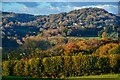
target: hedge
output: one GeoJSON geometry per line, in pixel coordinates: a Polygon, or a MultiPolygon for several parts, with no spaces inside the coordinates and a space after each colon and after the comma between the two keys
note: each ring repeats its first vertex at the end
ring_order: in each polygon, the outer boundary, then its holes
{"type": "Polygon", "coordinates": [[[33,58],[28,61],[26,61],[24,71],[25,69],[25,76],[39,77],[40,77],[44,74],[41,73],[43,72],[43,68],[42,64],[41,59],[37,58],[35,59],[33,58]]]}
{"type": "Polygon", "coordinates": [[[4,61],[3,64],[3,75],[6,76],[10,75],[23,76],[40,77],[50,77],[54,78],[63,77],[70,77],[86,75],[102,74],[111,73],[119,73],[120,71],[120,56],[111,54],[113,55],[100,57],[96,56],[89,55],[77,56],[61,56],[47,57],[42,59],[38,58],[33,58],[25,61],[21,60],[17,61],[4,61]]]}
{"type": "Polygon", "coordinates": [[[18,60],[9,60],[11,61],[6,61],[2,62],[2,75],[5,76],[13,75],[14,71],[13,68],[14,68],[17,61],[18,60]]]}
{"type": "Polygon", "coordinates": [[[57,77],[62,75],[63,71],[63,64],[62,57],[50,57],[48,58],[44,58],[42,64],[43,62],[44,68],[45,77],[46,76],[53,77],[57,77]]]}

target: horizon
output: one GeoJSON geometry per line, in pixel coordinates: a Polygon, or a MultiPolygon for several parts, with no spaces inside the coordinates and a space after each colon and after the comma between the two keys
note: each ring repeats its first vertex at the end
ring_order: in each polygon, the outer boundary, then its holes
{"type": "Polygon", "coordinates": [[[67,12],[67,13],[73,10],[76,10],[84,8],[101,8],[109,12],[110,13],[114,14],[118,14],[118,2],[5,2],[1,3],[2,5],[2,12],[10,12],[22,14],[38,15],[45,15],[54,14],[58,14],[63,12],[67,12]]]}
{"type": "MultiPolygon", "coordinates": [[[[52,14],[45,14],[47,15],[43,14],[44,15],[40,14],[36,15],[27,13],[20,13],[14,12],[10,12],[0,11],[3,13],[8,13],[21,14],[25,14],[35,16],[45,16],[52,15],[52,14]]],[[[53,12],[53,16],[55,14],[68,13],[75,10],[81,10],[79,9],[76,9],[72,10],[68,12],[66,12],[54,13],[53,12]]],[[[96,7],[87,7],[89,8],[93,8],[91,9],[96,8],[98,7],[96,7]]],[[[80,8],[83,9],[87,9],[85,8],[80,8]]],[[[104,9],[102,8],[97,8],[100,9],[104,9]]],[[[105,8],[104,10],[106,11],[105,8]]],[[[114,15],[116,15],[115,13],[114,15]]],[[[108,11],[107,10],[107,12],[108,12],[108,11]]],[[[112,12],[112,14],[113,14],[113,13],[112,12]]]]}

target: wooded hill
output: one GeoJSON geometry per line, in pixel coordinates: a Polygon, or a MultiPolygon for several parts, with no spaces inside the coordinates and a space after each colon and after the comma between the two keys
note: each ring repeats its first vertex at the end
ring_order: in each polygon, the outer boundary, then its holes
{"type": "Polygon", "coordinates": [[[103,32],[106,32],[108,37],[113,38],[115,38],[119,35],[116,35],[117,33],[118,28],[120,24],[120,17],[114,14],[110,13],[103,9],[97,8],[82,8],[84,9],[74,10],[67,13],[65,12],[57,14],[41,15],[38,16],[26,14],[21,14],[10,12],[3,12],[2,15],[3,22],[2,29],[3,47],[8,47],[10,43],[13,42],[16,44],[12,46],[10,45],[11,47],[15,47],[23,43],[23,38],[27,38],[26,37],[39,35],[45,37],[57,36],[61,36],[68,37],[66,36],[81,37],[94,37],[101,36],[103,32]]]}

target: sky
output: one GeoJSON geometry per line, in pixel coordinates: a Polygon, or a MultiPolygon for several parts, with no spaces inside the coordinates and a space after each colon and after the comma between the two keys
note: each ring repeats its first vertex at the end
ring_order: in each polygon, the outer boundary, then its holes
{"type": "Polygon", "coordinates": [[[0,0],[3,2],[119,2],[119,0],[0,0]]]}
{"type": "Polygon", "coordinates": [[[77,9],[92,7],[102,8],[106,10],[111,13],[116,14],[118,13],[118,3],[116,2],[4,2],[0,3],[1,5],[2,3],[2,11],[8,12],[23,13],[37,15],[44,15],[53,14],[57,14],[63,12],[67,12],[77,9]]]}

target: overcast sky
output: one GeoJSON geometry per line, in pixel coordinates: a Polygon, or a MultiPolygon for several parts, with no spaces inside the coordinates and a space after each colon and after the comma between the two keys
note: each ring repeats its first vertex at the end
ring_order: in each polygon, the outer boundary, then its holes
{"type": "MultiPolygon", "coordinates": [[[[84,8],[93,7],[103,8],[104,9],[111,13],[116,14],[118,13],[118,3],[116,2],[86,2],[88,3],[84,2],[3,2],[2,5],[2,11],[8,12],[23,13],[31,14],[36,15],[42,15],[55,14],[63,12],[68,12],[72,10],[84,8]]],[[[60,0],[56,0],[58,1],[60,0]]]]}

